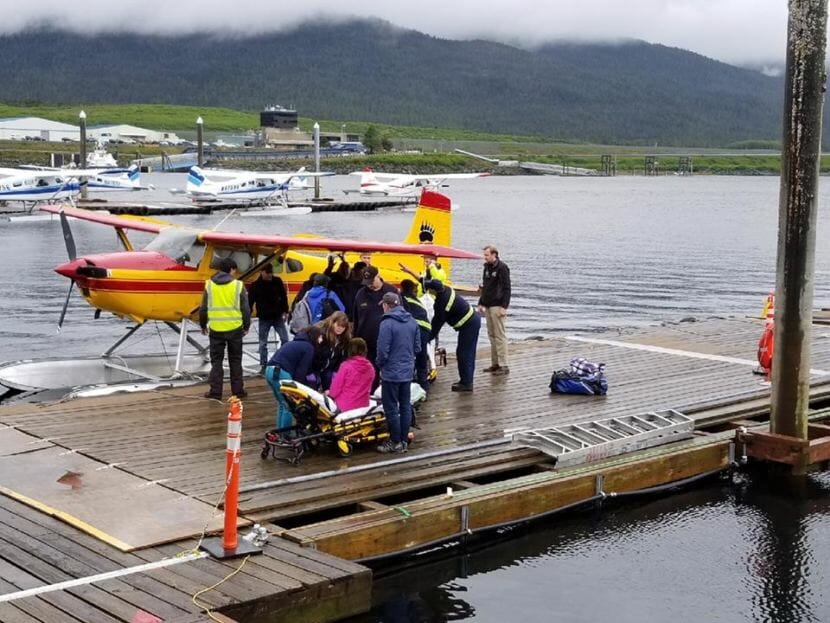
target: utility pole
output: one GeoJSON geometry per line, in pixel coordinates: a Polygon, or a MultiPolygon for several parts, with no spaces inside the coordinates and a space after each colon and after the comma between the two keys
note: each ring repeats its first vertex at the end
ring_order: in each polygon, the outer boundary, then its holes
{"type": "Polygon", "coordinates": [[[204,152],[203,129],[203,120],[201,116],[199,116],[196,121],[197,129],[197,163],[199,167],[204,167],[204,152]]]}
{"type": "MultiPolygon", "coordinates": [[[[825,57],[827,10],[827,0],[789,0],[789,8],[780,197],[776,289],[775,328],[770,433],[807,440],[808,436],[809,385],[811,353],[810,349],[814,280],[814,264],[823,103],[825,83],[825,57]]],[[[803,474],[807,466],[808,457],[802,454],[801,462],[793,466],[793,474],[803,474]]]]}
{"type": "MultiPolygon", "coordinates": [[[[82,109],[79,114],[80,144],[80,152],[79,156],[80,160],[78,166],[83,169],[87,168],[87,158],[86,113],[82,109]]],[[[81,190],[81,199],[87,199],[87,185],[82,183],[81,190]]]]}
{"type": "Polygon", "coordinates": [[[320,128],[319,123],[315,122],[313,128],[314,153],[315,167],[315,171],[318,175],[314,179],[314,200],[320,200],[320,180],[319,176],[320,168],[320,128]]]}

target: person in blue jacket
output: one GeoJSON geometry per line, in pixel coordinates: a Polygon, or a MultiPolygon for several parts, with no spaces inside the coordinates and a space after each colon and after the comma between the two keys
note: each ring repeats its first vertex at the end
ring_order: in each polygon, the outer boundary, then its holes
{"type": "Polygon", "coordinates": [[[436,338],[445,322],[449,324],[458,332],[458,342],[456,352],[457,362],[460,380],[451,386],[451,390],[455,392],[472,392],[476,353],[478,338],[481,326],[481,319],[472,306],[461,296],[457,296],[454,289],[445,285],[439,280],[433,279],[424,283],[425,290],[432,292],[435,297],[432,325],[431,339],[436,338]]]}
{"type": "Polygon", "coordinates": [[[266,379],[273,392],[278,404],[276,420],[276,428],[286,428],[292,426],[294,422],[292,413],[280,390],[280,380],[293,380],[305,384],[306,378],[311,371],[316,349],[320,346],[323,339],[323,333],[319,327],[311,325],[296,335],[292,341],[285,344],[271,357],[266,368],[266,379]]]}
{"type": "Polygon", "coordinates": [[[345,306],[339,297],[333,290],[329,289],[329,278],[323,274],[319,274],[315,276],[312,287],[305,296],[311,314],[310,323],[313,324],[322,320],[335,311],[345,311],[345,306]]]}
{"type": "Polygon", "coordinates": [[[410,385],[413,379],[416,355],[420,352],[421,344],[418,325],[411,314],[402,307],[399,295],[393,292],[388,292],[382,295],[381,303],[384,313],[379,327],[376,362],[382,381],[382,402],[385,416],[391,437],[377,448],[382,453],[406,453],[412,416],[412,406],[410,402],[410,385]]]}

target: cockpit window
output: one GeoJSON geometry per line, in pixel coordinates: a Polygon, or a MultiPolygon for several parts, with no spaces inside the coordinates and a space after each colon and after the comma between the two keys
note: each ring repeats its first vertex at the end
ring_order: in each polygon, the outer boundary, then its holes
{"type": "Polygon", "coordinates": [[[281,273],[290,273],[301,272],[303,269],[303,265],[301,261],[297,259],[289,257],[282,256],[276,258],[273,263],[274,273],[278,274],[281,273]]]}
{"type": "Polygon", "coordinates": [[[236,249],[225,249],[217,248],[214,253],[214,257],[212,261],[213,266],[215,267],[220,259],[227,258],[231,258],[236,262],[237,268],[240,273],[246,273],[256,263],[256,257],[245,251],[241,251],[236,249]]]}
{"type": "Polygon", "coordinates": [[[194,232],[171,227],[163,229],[143,250],[152,251],[164,254],[180,264],[193,267],[197,267],[205,252],[205,244],[199,240],[194,232]]]}

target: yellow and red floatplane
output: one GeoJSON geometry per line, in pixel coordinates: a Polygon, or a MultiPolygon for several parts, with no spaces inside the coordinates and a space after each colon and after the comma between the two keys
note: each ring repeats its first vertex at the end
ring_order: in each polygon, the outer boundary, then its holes
{"type": "MultiPolygon", "coordinates": [[[[395,284],[408,277],[402,266],[419,273],[425,261],[439,261],[448,273],[452,259],[480,259],[478,254],[451,247],[451,201],[446,195],[425,189],[421,196],[408,234],[403,242],[378,242],[324,238],[307,235],[292,236],[200,230],[143,217],[118,216],[64,206],[43,206],[40,210],[60,215],[69,261],[55,268],[56,273],[71,279],[67,302],[75,285],[96,314],[107,311],[134,324],[126,334],[100,357],[71,360],[73,364],[60,367],[61,374],[54,374],[57,362],[17,362],[0,366],[0,384],[22,391],[141,380],[160,381],[189,372],[203,372],[206,365],[205,348],[188,334],[187,321],[196,321],[205,282],[216,272],[216,261],[229,256],[235,260],[243,283],[252,284],[266,264],[271,264],[275,274],[282,278],[291,301],[309,276],[326,270],[330,254],[338,254],[338,261],[354,262],[362,255],[371,254],[371,261],[385,281],[395,284]],[[147,357],[133,366],[114,352],[147,321],[162,321],[179,333],[179,348],[173,370],[165,357],[152,364],[147,357]],[[113,227],[123,247],[122,251],[77,256],[68,218],[74,218],[113,227]],[[134,249],[128,235],[129,231],[154,234],[153,240],[142,249],[134,249]],[[188,342],[198,349],[196,355],[186,355],[185,347],[188,342]]],[[[63,323],[66,310],[65,304],[58,325],[63,323]]]]}

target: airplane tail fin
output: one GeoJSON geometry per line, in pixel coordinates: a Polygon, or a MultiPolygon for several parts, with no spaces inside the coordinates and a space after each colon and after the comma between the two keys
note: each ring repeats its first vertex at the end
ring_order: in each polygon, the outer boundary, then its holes
{"type": "MultiPolygon", "coordinates": [[[[449,197],[431,190],[423,189],[418,205],[415,211],[410,230],[403,242],[414,245],[429,244],[451,246],[451,201],[449,197]]],[[[382,270],[384,279],[397,286],[402,279],[412,278],[400,270],[399,264],[403,264],[418,275],[424,271],[424,262],[416,255],[388,253],[379,253],[372,256],[372,264],[382,270]]],[[[438,262],[449,278],[450,262],[448,258],[437,258],[438,262]]]]}
{"type": "Polygon", "coordinates": [[[361,187],[363,187],[378,184],[378,180],[373,171],[371,167],[365,167],[361,172],[360,183],[361,187]]]}
{"type": "Polygon", "coordinates": [[[189,171],[188,175],[187,182],[189,186],[191,185],[197,187],[201,186],[205,180],[204,174],[201,168],[197,166],[193,166],[189,171]]]}
{"type": "Polygon", "coordinates": [[[129,167],[127,171],[128,177],[130,181],[136,184],[140,183],[140,171],[139,166],[134,164],[129,167]]]}
{"type": "MultiPolygon", "coordinates": [[[[429,189],[423,189],[414,216],[410,230],[404,242],[411,244],[431,244],[451,246],[452,242],[452,224],[451,201],[449,197],[429,189]]],[[[449,276],[450,264],[450,259],[438,259],[441,266],[449,276]]]]}

